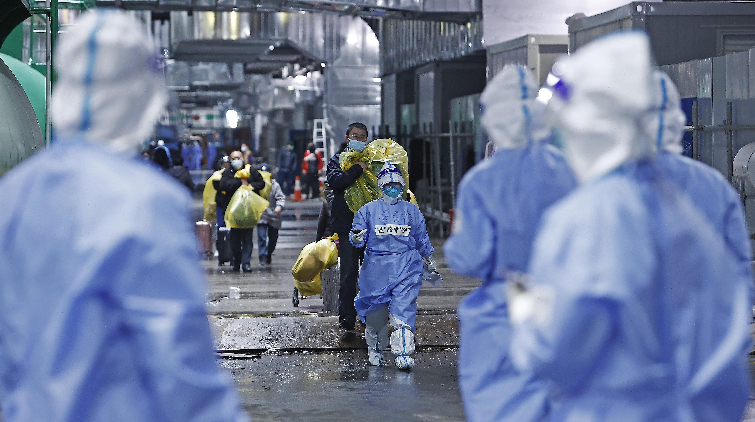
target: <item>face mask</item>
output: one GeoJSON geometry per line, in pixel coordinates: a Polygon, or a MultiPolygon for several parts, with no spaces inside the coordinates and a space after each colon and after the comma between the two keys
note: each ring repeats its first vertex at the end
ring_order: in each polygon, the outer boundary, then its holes
{"type": "Polygon", "coordinates": [[[403,190],[401,187],[395,186],[391,186],[384,188],[383,191],[386,195],[392,198],[397,198],[401,195],[403,190]]]}
{"type": "Polygon", "coordinates": [[[294,146],[292,145],[288,147],[289,151],[293,151],[294,150],[294,146]]]}
{"type": "Polygon", "coordinates": [[[236,170],[240,169],[243,165],[243,160],[237,159],[231,161],[231,166],[236,170]]]}
{"type": "Polygon", "coordinates": [[[350,140],[348,146],[351,149],[361,152],[365,149],[367,143],[363,142],[354,140],[350,140]]]}
{"type": "Polygon", "coordinates": [[[242,146],[240,149],[241,152],[245,152],[249,149],[245,146],[242,146]]]}

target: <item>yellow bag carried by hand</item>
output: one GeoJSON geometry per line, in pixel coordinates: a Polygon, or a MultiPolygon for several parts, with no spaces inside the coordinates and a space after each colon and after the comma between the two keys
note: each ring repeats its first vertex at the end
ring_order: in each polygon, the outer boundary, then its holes
{"type": "Polygon", "coordinates": [[[360,161],[365,163],[368,167],[357,180],[357,181],[345,190],[344,197],[350,210],[355,213],[364,205],[382,196],[377,179],[377,175],[385,162],[389,161],[400,169],[405,182],[405,187],[409,185],[408,158],[407,154],[402,146],[390,139],[378,139],[368,144],[362,152],[351,150],[341,153],[340,158],[341,169],[345,171],[360,161]]]}
{"type": "Polygon", "coordinates": [[[309,296],[322,293],[320,275],[323,270],[337,264],[338,252],[335,243],[339,236],[335,233],[334,235],[316,242],[310,243],[303,248],[297,260],[292,269],[292,274],[294,278],[294,283],[300,294],[304,296],[309,296]]]}
{"type": "Polygon", "coordinates": [[[226,225],[231,228],[254,228],[265,210],[269,204],[268,200],[263,198],[256,194],[251,186],[244,186],[242,185],[233,195],[226,210],[224,218],[226,225]]]}
{"type": "Polygon", "coordinates": [[[265,186],[259,194],[262,198],[269,199],[271,193],[272,187],[271,177],[271,173],[266,171],[258,170],[258,171],[262,177],[265,182],[265,186]]]}
{"type": "Polygon", "coordinates": [[[219,181],[221,178],[223,170],[218,170],[210,176],[206,182],[203,192],[203,198],[204,214],[203,219],[206,221],[216,221],[216,204],[215,200],[217,192],[213,185],[213,181],[219,181]]]}

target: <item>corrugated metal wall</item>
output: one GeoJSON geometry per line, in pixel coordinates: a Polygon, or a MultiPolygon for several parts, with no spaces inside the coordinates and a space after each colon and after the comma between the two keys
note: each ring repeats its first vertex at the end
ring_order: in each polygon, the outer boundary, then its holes
{"type": "Polygon", "coordinates": [[[384,75],[398,72],[437,60],[448,60],[464,56],[476,51],[483,50],[482,29],[482,20],[478,18],[465,24],[459,24],[447,22],[411,21],[385,20],[382,31],[381,66],[380,72],[384,75]]]}

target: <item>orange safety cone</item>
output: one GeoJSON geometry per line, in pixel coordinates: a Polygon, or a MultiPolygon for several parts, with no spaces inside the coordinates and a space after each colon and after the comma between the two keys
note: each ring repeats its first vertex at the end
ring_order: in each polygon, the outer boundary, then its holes
{"type": "Polygon", "coordinates": [[[294,192],[294,196],[293,200],[296,201],[302,201],[301,183],[300,182],[299,176],[296,176],[295,181],[294,192]]]}

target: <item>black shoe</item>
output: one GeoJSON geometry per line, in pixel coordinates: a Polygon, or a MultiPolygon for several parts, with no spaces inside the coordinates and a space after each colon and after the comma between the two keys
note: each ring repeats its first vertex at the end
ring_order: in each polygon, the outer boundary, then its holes
{"type": "Polygon", "coordinates": [[[272,264],[271,263],[271,255],[266,255],[266,262],[264,262],[268,265],[272,264]]]}
{"type": "Polygon", "coordinates": [[[240,267],[238,265],[234,265],[232,268],[232,272],[240,272],[240,267]]]}
{"type": "Polygon", "coordinates": [[[265,265],[267,261],[267,259],[265,255],[261,255],[260,257],[259,255],[259,261],[260,265],[265,265]]]}
{"type": "Polygon", "coordinates": [[[243,272],[251,272],[252,270],[251,265],[248,263],[244,264],[242,264],[242,268],[243,272]]]}
{"type": "Polygon", "coordinates": [[[355,329],[355,322],[351,321],[351,322],[343,320],[339,320],[339,327],[345,330],[350,331],[354,331],[355,329]]]}

